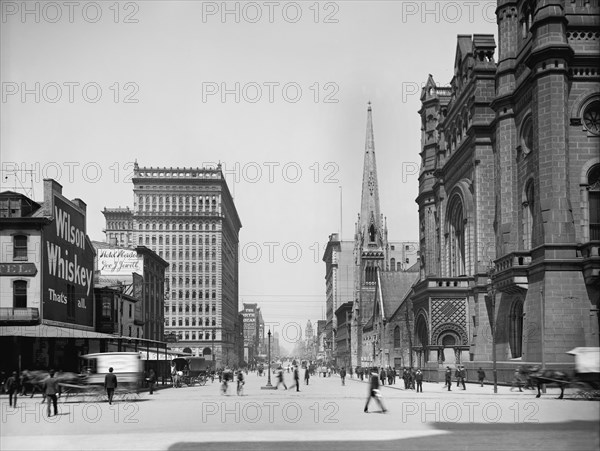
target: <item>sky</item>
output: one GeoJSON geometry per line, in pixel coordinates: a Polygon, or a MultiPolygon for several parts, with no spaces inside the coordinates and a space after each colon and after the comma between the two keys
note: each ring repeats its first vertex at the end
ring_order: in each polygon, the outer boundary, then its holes
{"type": "Polygon", "coordinates": [[[390,241],[418,241],[418,214],[417,205],[420,140],[420,90],[431,73],[438,84],[446,86],[452,78],[457,34],[497,34],[494,1],[371,1],[227,2],[171,1],[26,2],[1,0],[0,73],[1,82],[0,133],[1,190],[16,189],[42,200],[42,178],[53,178],[63,185],[64,196],[83,199],[88,205],[87,234],[94,240],[104,241],[104,207],[133,206],[131,175],[135,159],[141,167],[201,167],[221,163],[243,226],[240,232],[240,301],[260,304],[266,324],[279,333],[283,345],[291,350],[309,318],[313,324],[325,316],[325,264],[321,259],[330,234],[341,232],[343,239],[352,240],[360,202],[368,101],[372,104],[381,212],[386,216],[390,241]]]}

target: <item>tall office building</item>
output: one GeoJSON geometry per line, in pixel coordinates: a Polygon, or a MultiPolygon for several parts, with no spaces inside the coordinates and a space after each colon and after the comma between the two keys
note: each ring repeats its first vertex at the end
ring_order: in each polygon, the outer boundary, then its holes
{"type": "MultiPolygon", "coordinates": [[[[220,166],[216,168],[163,168],[141,167],[135,162],[133,180],[134,188],[133,231],[133,245],[147,246],[169,263],[165,283],[165,306],[164,310],[165,334],[174,334],[179,338],[172,349],[188,352],[214,361],[217,367],[238,364],[243,357],[237,354],[235,328],[238,312],[238,246],[241,223],[220,166]]],[[[115,209],[105,209],[104,213],[108,224],[115,209]]]]}

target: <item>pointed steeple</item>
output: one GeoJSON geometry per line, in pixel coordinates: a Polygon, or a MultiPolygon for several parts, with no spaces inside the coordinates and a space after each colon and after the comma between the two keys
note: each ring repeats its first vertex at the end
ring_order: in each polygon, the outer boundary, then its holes
{"type": "Polygon", "coordinates": [[[380,210],[378,186],[373,129],[371,104],[369,101],[367,112],[367,123],[363,173],[361,205],[361,211],[359,221],[359,231],[362,241],[362,248],[383,248],[384,233],[380,210]]]}

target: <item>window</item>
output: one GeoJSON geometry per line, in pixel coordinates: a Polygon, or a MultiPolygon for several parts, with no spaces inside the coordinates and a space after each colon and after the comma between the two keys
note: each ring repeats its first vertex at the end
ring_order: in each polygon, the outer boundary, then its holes
{"type": "Polygon", "coordinates": [[[132,305],[131,302],[128,307],[129,307],[128,310],[128,314],[129,318],[132,318],[133,314],[132,305]]]}
{"type": "Polygon", "coordinates": [[[590,240],[600,240],[600,165],[596,165],[590,170],[588,178],[588,192],[589,214],[589,226],[590,240]]]}
{"type": "Polygon", "coordinates": [[[595,135],[600,135],[600,100],[594,100],[585,107],[583,115],[583,122],[586,129],[591,133],[595,135]]]}
{"type": "Polygon", "coordinates": [[[13,308],[27,308],[27,282],[22,280],[18,280],[13,282],[13,308]]]}
{"type": "Polygon", "coordinates": [[[27,236],[23,235],[15,235],[13,239],[13,260],[27,260],[27,236]]]}
{"type": "Polygon", "coordinates": [[[400,348],[401,346],[400,330],[399,326],[396,326],[394,330],[394,348],[400,348]]]}
{"type": "Polygon", "coordinates": [[[449,210],[449,250],[450,276],[455,277],[465,275],[465,232],[464,227],[465,221],[463,213],[463,206],[462,201],[458,195],[454,195],[449,210]]]}
{"type": "Polygon", "coordinates": [[[523,217],[523,250],[530,250],[532,245],[533,228],[534,206],[534,185],[533,180],[531,180],[526,184],[525,193],[525,197],[522,205],[523,217]]]}
{"type": "Polygon", "coordinates": [[[517,358],[522,356],[523,326],[523,301],[518,298],[511,307],[509,318],[509,341],[512,357],[513,358],[517,358]]]}
{"type": "Polygon", "coordinates": [[[111,318],[112,308],[112,302],[111,297],[107,296],[103,296],[102,301],[102,317],[105,318],[109,319],[111,318]]]}

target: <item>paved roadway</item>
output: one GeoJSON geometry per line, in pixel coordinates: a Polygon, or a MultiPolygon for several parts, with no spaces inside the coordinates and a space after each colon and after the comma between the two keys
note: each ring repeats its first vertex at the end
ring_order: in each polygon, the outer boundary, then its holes
{"type": "MultiPolygon", "coordinates": [[[[453,387],[450,393],[439,384],[424,383],[424,393],[400,389],[400,384],[382,389],[387,414],[377,413],[378,407],[372,402],[368,413],[363,413],[367,390],[367,383],[349,379],[343,387],[338,377],[313,377],[308,386],[302,384],[299,390],[260,390],[267,380],[251,373],[247,378],[244,396],[238,397],[233,386],[228,396],[220,395],[218,382],[201,387],[165,388],[150,396],[144,392],[138,400],[122,400],[110,406],[107,402],[59,400],[59,415],[48,418],[40,396],[19,398],[17,409],[9,408],[6,394],[0,398],[1,415],[0,450],[55,449],[59,450],[100,449],[180,450],[205,449],[228,450],[232,449],[299,450],[339,449],[348,450],[382,449],[493,450],[508,449],[579,450],[599,449],[600,402],[572,399],[556,400],[556,391],[550,390],[538,400],[532,391],[512,392],[506,387],[499,387],[499,394],[493,395],[491,387],[468,384],[465,391],[453,387]]],[[[291,384],[291,376],[286,373],[286,383],[291,384]]]]}

